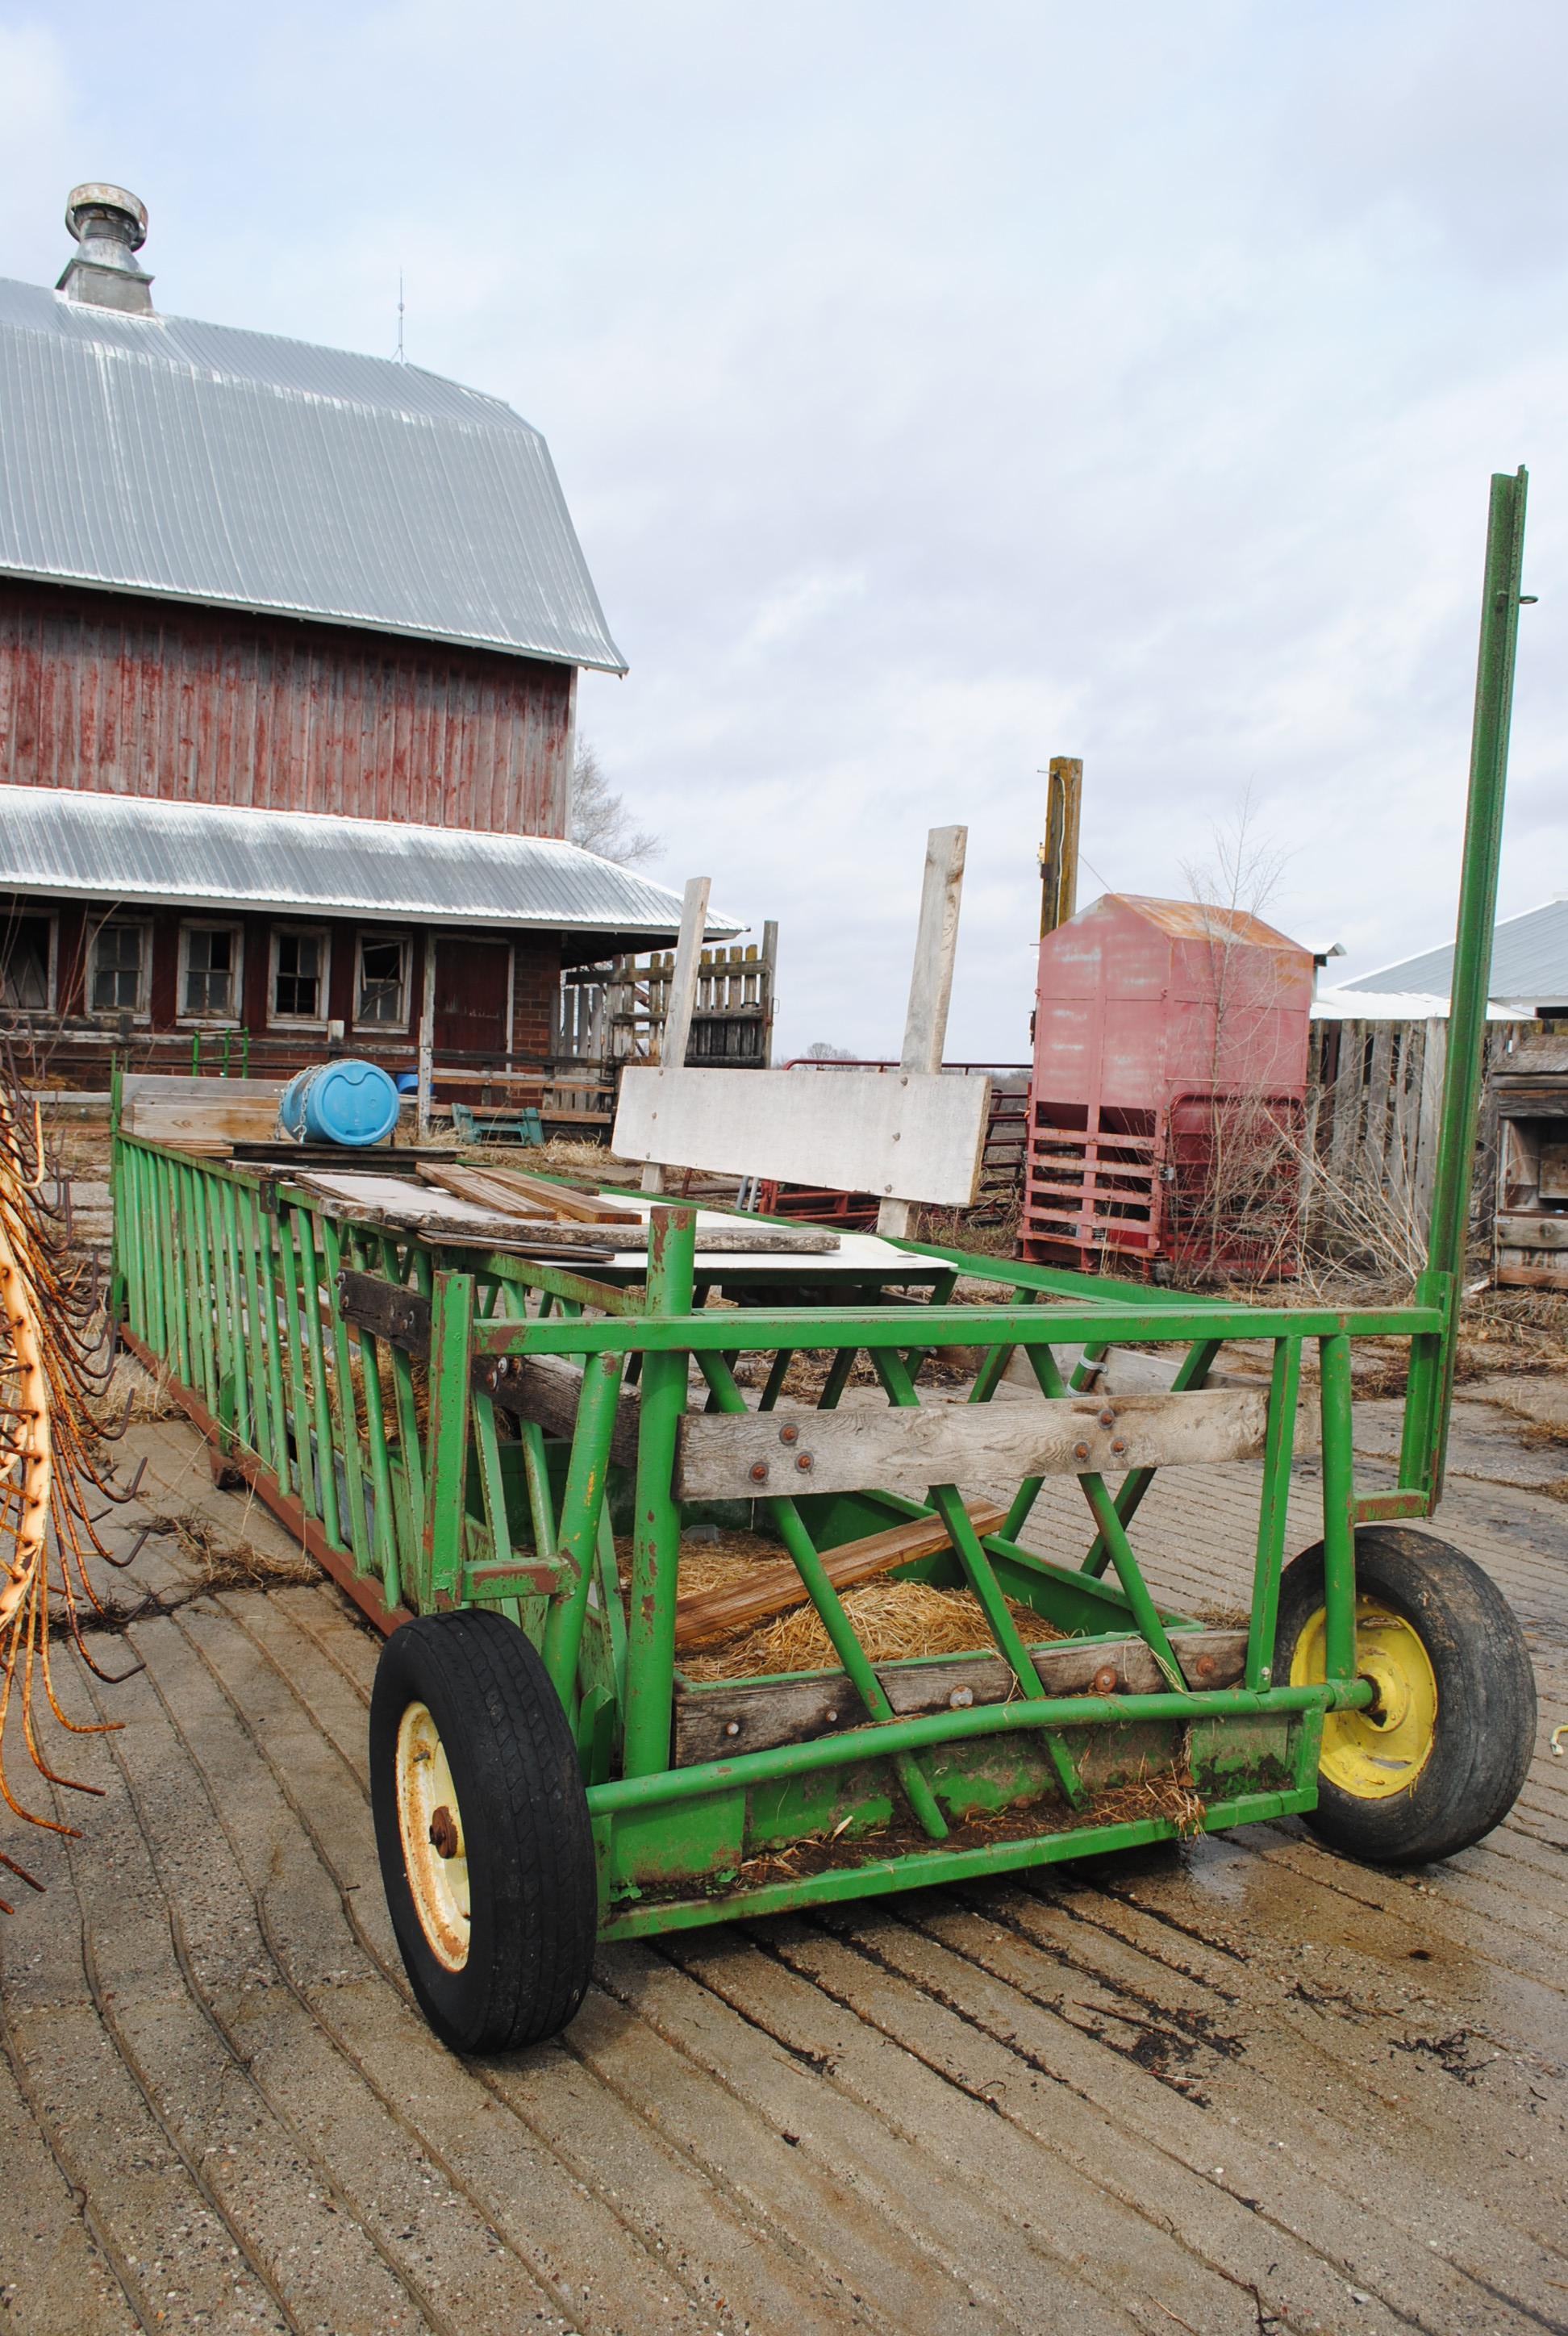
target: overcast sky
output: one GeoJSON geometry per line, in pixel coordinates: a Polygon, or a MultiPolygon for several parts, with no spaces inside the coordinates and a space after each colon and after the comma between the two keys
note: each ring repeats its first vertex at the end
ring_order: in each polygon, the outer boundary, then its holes
{"type": "Polygon", "coordinates": [[[628,678],[584,677],[580,725],[638,819],[665,839],[657,875],[712,874],[716,907],[782,924],[781,1043],[897,1052],[927,827],[967,822],[970,851],[949,1056],[1016,1060],[1027,1051],[1044,766],[1054,753],[1085,759],[1083,902],[1107,888],[1176,894],[1251,791],[1256,835],[1287,858],[1267,913],[1302,941],[1346,944],[1350,975],[1452,936],[1488,472],[1532,466],[1527,589],[1501,905],[1517,910],[1568,889],[1564,629],[1568,615],[1568,12],[1560,2],[1067,5],[836,0],[831,5],[429,5],[31,7],[0,0],[0,272],[52,283],[67,256],[63,198],[78,179],[118,179],[149,203],[155,303],[165,310],[391,355],[402,266],[409,360],[503,396],[548,435],[628,678]]]}

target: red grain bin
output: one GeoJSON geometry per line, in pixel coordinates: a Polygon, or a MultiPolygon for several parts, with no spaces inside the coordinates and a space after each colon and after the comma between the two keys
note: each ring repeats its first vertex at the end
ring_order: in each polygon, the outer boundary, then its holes
{"type": "Polygon", "coordinates": [[[1024,1254],[1033,1262],[1170,1277],[1173,1271],[1290,1272],[1293,1256],[1314,968],[1312,954],[1244,910],[1110,893],[1041,939],[1022,1231],[1024,1254]]]}

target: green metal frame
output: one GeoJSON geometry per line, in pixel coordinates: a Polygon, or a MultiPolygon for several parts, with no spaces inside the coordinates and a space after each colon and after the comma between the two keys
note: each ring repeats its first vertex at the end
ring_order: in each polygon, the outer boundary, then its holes
{"type": "Polygon", "coordinates": [[[380,1624],[474,1603],[507,1614],[537,1643],[579,1743],[599,1862],[603,1934],[623,1936],[1021,1866],[1162,1837],[1184,1822],[1223,1826],[1312,1806],[1324,1716],[1372,1699],[1355,1660],[1355,1534],[1361,1523],[1430,1514],[1441,1489],[1479,1076],[1517,617],[1524,472],[1494,481],[1451,1033],[1428,1264],[1408,1305],[1356,1309],[1239,1304],[901,1242],[897,1264],[834,1280],[801,1260],[780,1303],[777,1265],[710,1266],[696,1250],[692,1208],[656,1209],[645,1279],[605,1269],[591,1277],[508,1254],[474,1252],[345,1220],[277,1172],[193,1158],[115,1131],[115,1296],[124,1342],[160,1367],[228,1468],[248,1480],[380,1624]],[[1236,1685],[1189,1686],[1179,1658],[1195,1622],[1156,1605],[1131,1536],[1154,1471],[1079,1478],[1088,1512],[1081,1565],[1050,1563],[1021,1543],[1040,1480],[1023,1482],[999,1531],[977,1531],[955,1484],[931,1486],[924,1504],[882,1493],[756,1499],[827,1632],[858,1722],[734,1757],[672,1766],[676,1705],[711,1691],[681,1680],[675,1650],[682,1510],[671,1492],[694,1359],[716,1414],[746,1411],[734,1368],[740,1355],[772,1357],[761,1406],[776,1402],[791,1357],[805,1348],[832,1356],[820,1405],[832,1410],[862,1355],[896,1407],[919,1405],[921,1362],[933,1347],[979,1350],[971,1401],[991,1401],[1011,1353],[1025,1356],[1047,1400],[1065,1394],[1053,1345],[1180,1347],[1176,1392],[1202,1387],[1223,1341],[1273,1342],[1251,1613],[1236,1685]],[[872,1666],[823,1562],[831,1549],[885,1524],[923,1515],[945,1528],[948,1550],[912,1571],[972,1589],[1013,1683],[1008,1699],[898,1716],[888,1665],[872,1666]],[[1271,1671],[1304,1346],[1318,1346],[1328,1679],[1316,1687],[1277,1681],[1271,1671]],[[1351,1437],[1351,1340],[1407,1337],[1412,1359],[1398,1489],[1358,1494],[1351,1437]],[[1141,1641],[1164,1685],[1155,1693],[1048,1692],[1008,1600],[1087,1644],[1141,1641]],[[505,1409],[505,1375],[542,1357],[575,1368],[575,1423],[546,1429],[505,1409]],[[1123,1789],[1142,1776],[1181,1773],[1197,1786],[1185,1813],[1130,1814],[1123,1789]],[[951,1302],[958,1273],[996,1282],[1003,1302],[979,1308],[951,1302]],[[629,1523],[629,1595],[622,1607],[613,1520],[629,1523]],[[626,1387],[637,1381],[635,1458],[626,1458],[626,1387]]]}

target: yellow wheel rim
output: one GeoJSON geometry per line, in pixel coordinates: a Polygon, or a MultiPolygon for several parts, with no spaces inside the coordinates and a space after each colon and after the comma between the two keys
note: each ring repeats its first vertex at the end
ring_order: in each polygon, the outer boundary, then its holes
{"type": "MultiPolygon", "coordinates": [[[[1427,1652],[1415,1627],[1403,1617],[1363,1596],[1357,1602],[1357,1673],[1374,1686],[1377,1698],[1370,1707],[1329,1713],[1325,1718],[1320,1770],[1337,1788],[1359,1799],[1382,1799],[1411,1789],[1429,1759],[1435,1741],[1438,1706],[1437,1681],[1427,1652]]],[[[1304,1626],[1292,1653],[1290,1685],[1317,1685],[1326,1679],[1326,1614],[1321,1607],[1304,1626]]]]}
{"type": "Polygon", "coordinates": [[[395,1756],[398,1815],[405,1869],[416,1913],[432,1951],[447,1971],[460,1971],[467,1961],[470,1945],[471,1905],[465,1837],[450,1767],[433,1715],[425,1705],[419,1701],[407,1706],[400,1722],[395,1756]]]}

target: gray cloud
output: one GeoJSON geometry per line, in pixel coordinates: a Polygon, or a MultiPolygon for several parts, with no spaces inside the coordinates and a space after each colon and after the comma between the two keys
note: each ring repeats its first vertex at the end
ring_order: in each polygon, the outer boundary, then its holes
{"type": "Polygon", "coordinates": [[[1086,853],[1108,885],[1171,891],[1249,786],[1262,826],[1291,856],[1271,913],[1306,939],[1343,939],[1359,969],[1445,935],[1453,914],[1487,472],[1532,462],[1531,614],[1523,658],[1504,906],[1568,888],[1562,695],[1564,164],[1557,129],[1568,21],[1552,5],[798,5],[786,12],[609,1],[589,12],[460,5],[443,9],[144,11],[118,81],[88,65],[94,49],[124,55],[120,20],[98,4],[75,12],[68,45],[23,10],[0,18],[8,271],[52,277],[63,254],[60,200],[74,176],[122,173],[151,204],[159,299],[170,308],[389,350],[401,261],[413,359],[502,394],[548,433],[631,677],[584,686],[584,719],[615,782],[668,841],[666,875],[708,871],[725,905],[784,927],[784,1042],[896,1046],[925,827],[966,819],[971,855],[951,1051],[1011,1057],[1026,1047],[1042,764],[1057,751],[1086,759],[1086,853]]]}

